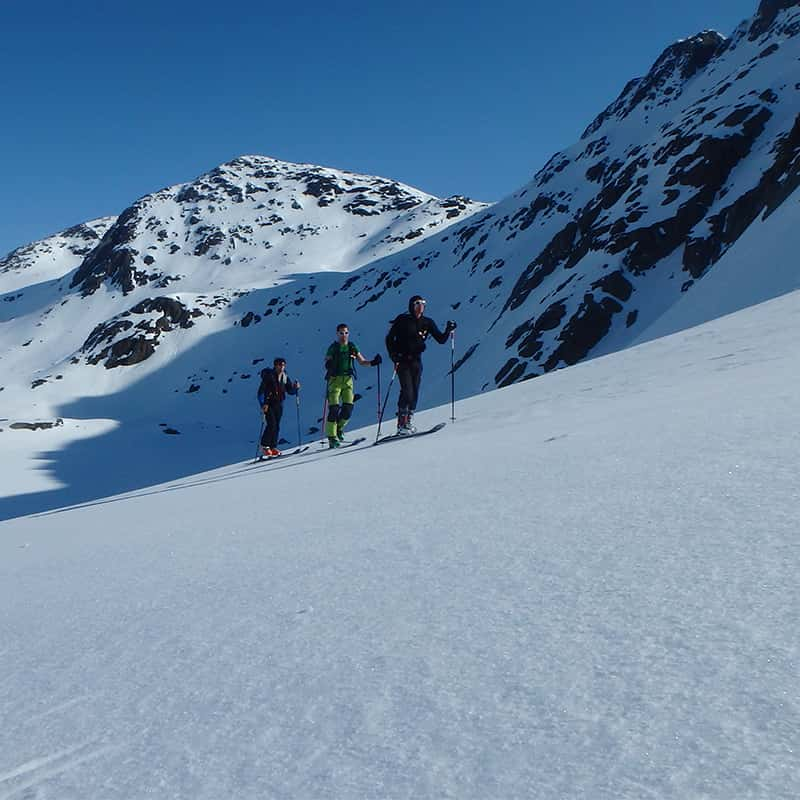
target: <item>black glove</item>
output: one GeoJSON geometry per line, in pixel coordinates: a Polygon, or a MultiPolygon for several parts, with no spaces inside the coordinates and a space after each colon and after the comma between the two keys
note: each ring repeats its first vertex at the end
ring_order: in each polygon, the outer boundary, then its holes
{"type": "Polygon", "coordinates": [[[445,335],[448,335],[457,328],[456,321],[448,320],[446,324],[445,331],[444,330],[445,335]]]}
{"type": "Polygon", "coordinates": [[[382,358],[380,354],[376,354],[376,356],[372,359],[371,364],[373,366],[377,366],[381,364],[382,362],[382,358]]]}

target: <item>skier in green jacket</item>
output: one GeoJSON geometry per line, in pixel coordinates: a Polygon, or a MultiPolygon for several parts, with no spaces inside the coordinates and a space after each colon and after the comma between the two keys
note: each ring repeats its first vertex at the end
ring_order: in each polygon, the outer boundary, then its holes
{"type": "Polygon", "coordinates": [[[325,360],[328,413],[326,423],[326,432],[330,449],[339,447],[343,437],[343,433],[353,411],[354,399],[354,372],[353,359],[363,366],[377,366],[383,360],[379,354],[371,360],[365,358],[354,343],[349,340],[349,326],[345,323],[340,323],[336,329],[336,339],[326,351],[325,360]]]}

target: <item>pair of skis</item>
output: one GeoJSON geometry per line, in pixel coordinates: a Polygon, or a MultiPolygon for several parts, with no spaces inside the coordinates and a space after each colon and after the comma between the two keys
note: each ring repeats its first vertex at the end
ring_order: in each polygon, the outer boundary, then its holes
{"type": "Polygon", "coordinates": [[[389,442],[415,438],[431,434],[437,432],[445,427],[446,423],[442,422],[426,430],[403,434],[397,433],[379,437],[374,444],[377,445],[389,442]]]}
{"type": "MultiPolygon", "coordinates": [[[[379,437],[373,444],[373,446],[395,441],[401,441],[431,434],[439,431],[445,427],[447,423],[443,422],[425,430],[402,434],[396,433],[379,437]]],[[[278,456],[266,457],[262,455],[253,463],[259,464],[269,462],[280,461],[292,456],[298,455],[307,451],[310,449],[310,445],[305,445],[288,452],[284,452],[278,456]]],[[[351,441],[342,444],[337,448],[329,448],[337,452],[355,446],[359,445],[366,441],[366,437],[360,437],[351,441]]],[[[327,452],[325,449],[318,452],[327,452]]]]}
{"type": "MultiPolygon", "coordinates": [[[[254,463],[258,464],[277,461],[306,452],[311,448],[311,445],[304,445],[289,451],[284,451],[278,456],[267,457],[263,455],[259,456],[254,463]]],[[[366,437],[361,437],[354,440],[340,444],[339,448],[331,448],[334,450],[340,450],[360,444],[366,441],[366,437]]],[[[327,448],[320,451],[318,452],[327,452],[327,448]]]]}
{"type": "MultiPolygon", "coordinates": [[[[373,445],[383,444],[388,442],[414,438],[431,434],[439,431],[445,427],[447,423],[442,422],[428,429],[411,433],[396,433],[378,437],[373,445]]],[[[366,441],[366,437],[361,437],[352,441],[342,444],[337,448],[330,448],[334,450],[339,450],[356,445],[360,444],[366,441]]]]}

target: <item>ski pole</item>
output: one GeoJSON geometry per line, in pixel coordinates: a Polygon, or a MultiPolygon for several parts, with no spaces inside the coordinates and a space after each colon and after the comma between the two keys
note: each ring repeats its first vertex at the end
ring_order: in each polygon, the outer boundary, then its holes
{"type": "Polygon", "coordinates": [[[451,331],[450,337],[451,339],[451,421],[455,421],[454,404],[454,331],[451,331]]]}
{"type": "Polygon", "coordinates": [[[377,368],[377,409],[377,415],[378,423],[380,423],[381,407],[381,365],[382,364],[378,363],[377,368]]]}
{"type": "Polygon", "coordinates": [[[260,453],[261,439],[263,435],[265,424],[265,416],[262,409],[260,414],[261,418],[261,424],[260,429],[256,443],[256,452],[254,458],[254,462],[258,460],[260,453]]]}
{"type": "Polygon", "coordinates": [[[325,388],[325,392],[323,409],[321,425],[321,436],[320,445],[324,448],[325,442],[325,429],[327,413],[328,405],[327,383],[326,381],[325,388]]]}
{"type": "Polygon", "coordinates": [[[392,375],[381,410],[380,411],[378,421],[378,427],[375,441],[377,442],[380,435],[380,430],[385,409],[387,404],[391,389],[393,383],[397,374],[397,364],[395,363],[392,375]]]}
{"type": "Polygon", "coordinates": [[[297,427],[298,429],[298,447],[302,447],[302,435],[301,431],[300,410],[300,392],[299,387],[296,394],[297,427]]]}

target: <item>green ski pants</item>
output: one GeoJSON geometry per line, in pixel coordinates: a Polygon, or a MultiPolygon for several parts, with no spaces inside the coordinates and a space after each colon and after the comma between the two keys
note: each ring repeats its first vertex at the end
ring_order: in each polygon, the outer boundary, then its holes
{"type": "Polygon", "coordinates": [[[334,376],[328,379],[327,388],[328,413],[325,430],[327,437],[334,437],[341,435],[351,416],[354,402],[354,380],[352,376],[334,376]]]}

